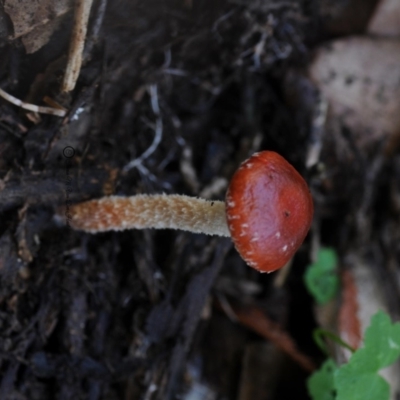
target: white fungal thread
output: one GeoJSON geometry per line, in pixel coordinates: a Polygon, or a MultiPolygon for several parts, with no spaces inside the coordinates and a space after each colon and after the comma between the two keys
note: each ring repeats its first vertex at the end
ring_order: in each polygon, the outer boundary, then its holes
{"type": "Polygon", "coordinates": [[[286,251],[288,247],[288,245],[284,245],[282,248],[282,251],[285,252],[286,252],[286,251]]]}
{"type": "Polygon", "coordinates": [[[275,234],[275,236],[278,240],[279,239],[281,235],[279,231],[275,234]]]}

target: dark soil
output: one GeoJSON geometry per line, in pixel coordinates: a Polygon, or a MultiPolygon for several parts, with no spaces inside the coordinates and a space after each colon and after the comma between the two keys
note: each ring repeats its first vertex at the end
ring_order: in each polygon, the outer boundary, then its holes
{"type": "MultiPolygon", "coordinates": [[[[59,93],[71,29],[70,17],[45,47],[28,56],[20,43],[4,40],[0,49],[0,87],[18,97],[40,105],[43,93],[63,104],[70,111],[66,119],[44,115],[32,120],[20,108],[0,99],[0,400],[218,399],[308,399],[305,383],[309,372],[253,331],[235,321],[229,311],[232,304],[257,306],[291,336],[299,349],[317,364],[324,358],[312,342],[312,330],[316,327],[312,300],[303,285],[303,273],[310,260],[312,238],[337,249],[341,258],[354,248],[382,264],[391,259],[395,266],[400,254],[394,221],[399,218],[399,152],[386,159],[360,152],[343,132],[348,152],[342,155],[329,136],[323,143],[324,170],[304,168],[316,98],[315,91],[299,77],[309,61],[313,47],[333,35],[326,26],[347,2],[306,0],[289,1],[122,0],[110,2],[102,16],[101,1],[94,2],[85,61],[76,89],[67,97],[59,93]],[[223,199],[227,183],[238,165],[252,153],[262,149],[276,150],[291,162],[309,182],[315,201],[315,226],[295,257],[288,277],[280,287],[275,284],[276,274],[262,275],[246,266],[229,240],[173,231],[130,231],[92,235],[71,230],[56,212],[74,202],[111,194],[176,193],[223,199]],[[92,28],[104,18],[98,35],[92,28]],[[158,134],[159,143],[146,153],[158,134]],[[369,173],[371,165],[379,165],[375,174],[369,173]],[[135,166],[126,168],[130,161],[139,159],[135,166]],[[256,358],[250,368],[246,360],[256,358]]],[[[390,290],[392,311],[397,313],[398,293],[391,278],[381,278],[390,290]]]]}

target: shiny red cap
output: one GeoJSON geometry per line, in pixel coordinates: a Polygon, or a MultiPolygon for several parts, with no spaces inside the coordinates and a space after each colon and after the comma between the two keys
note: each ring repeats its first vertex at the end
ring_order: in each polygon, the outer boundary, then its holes
{"type": "Polygon", "coordinates": [[[247,264],[261,272],[272,272],[284,266],[293,256],[304,240],[311,225],[313,214],[313,202],[308,186],[300,174],[280,155],[271,151],[261,151],[244,161],[234,175],[229,186],[226,197],[226,208],[227,222],[235,247],[247,264]]]}

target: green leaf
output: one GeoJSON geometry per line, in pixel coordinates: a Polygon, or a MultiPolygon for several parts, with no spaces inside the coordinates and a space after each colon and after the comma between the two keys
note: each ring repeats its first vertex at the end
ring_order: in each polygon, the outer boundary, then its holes
{"type": "Polygon", "coordinates": [[[307,385],[308,391],[313,400],[335,400],[334,379],[334,373],[337,369],[335,362],[331,359],[327,359],[318,371],[314,372],[308,380],[307,385]]]}
{"type": "Polygon", "coordinates": [[[337,292],[339,285],[339,279],[336,273],[337,264],[338,262],[336,253],[333,249],[327,248],[321,248],[318,254],[317,262],[310,265],[307,269],[304,277],[306,286],[308,290],[318,304],[325,304],[334,297],[337,292]]]}
{"type": "Polygon", "coordinates": [[[392,324],[389,316],[383,312],[380,311],[371,318],[371,324],[366,331],[364,340],[365,346],[364,346],[367,351],[370,358],[374,358],[378,369],[381,369],[393,363],[400,355],[400,323],[392,324]]]}
{"type": "Polygon", "coordinates": [[[351,368],[349,364],[347,364],[340,368],[336,373],[334,377],[334,385],[337,389],[337,396],[336,400],[389,400],[390,392],[389,384],[379,375],[375,372],[367,372],[363,373],[351,368]]]}
{"type": "Polygon", "coordinates": [[[389,400],[390,390],[389,384],[382,377],[377,374],[379,370],[393,363],[400,355],[400,323],[392,324],[388,315],[380,311],[371,318],[371,323],[366,331],[364,341],[364,347],[356,351],[351,357],[348,363],[340,367],[334,374],[334,386],[337,391],[337,400],[389,400]]]}

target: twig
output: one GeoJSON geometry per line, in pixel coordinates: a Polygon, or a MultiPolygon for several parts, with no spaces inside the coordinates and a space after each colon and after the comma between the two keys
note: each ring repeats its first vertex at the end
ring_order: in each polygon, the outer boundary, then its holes
{"type": "Polygon", "coordinates": [[[84,51],[84,63],[90,55],[92,51],[94,45],[98,42],[100,29],[101,29],[103,22],[107,6],[107,0],[99,0],[97,7],[93,16],[93,23],[91,23],[91,27],[89,32],[88,37],[84,51]]]}
{"type": "Polygon", "coordinates": [[[291,270],[292,264],[292,260],[294,259],[291,259],[288,263],[275,274],[275,278],[273,284],[275,288],[282,288],[284,285],[291,270]]]}
{"type": "Polygon", "coordinates": [[[312,360],[298,349],[295,343],[291,337],[280,325],[268,318],[266,314],[258,308],[254,306],[240,307],[232,306],[233,312],[240,323],[248,327],[260,335],[273,343],[287,354],[305,370],[311,372],[316,368],[312,360]]]}
{"type": "Polygon", "coordinates": [[[73,31],[72,33],[67,65],[62,86],[62,92],[68,92],[74,89],[80,72],[82,61],[82,56],[87,30],[88,21],[93,0],[76,0],[73,31]]]}
{"type": "Polygon", "coordinates": [[[42,106],[34,105],[36,104],[27,103],[5,92],[4,90],[0,89],[0,96],[2,97],[13,104],[24,109],[35,112],[39,113],[55,115],[55,116],[64,117],[66,114],[66,110],[58,109],[50,107],[42,106]]]}

